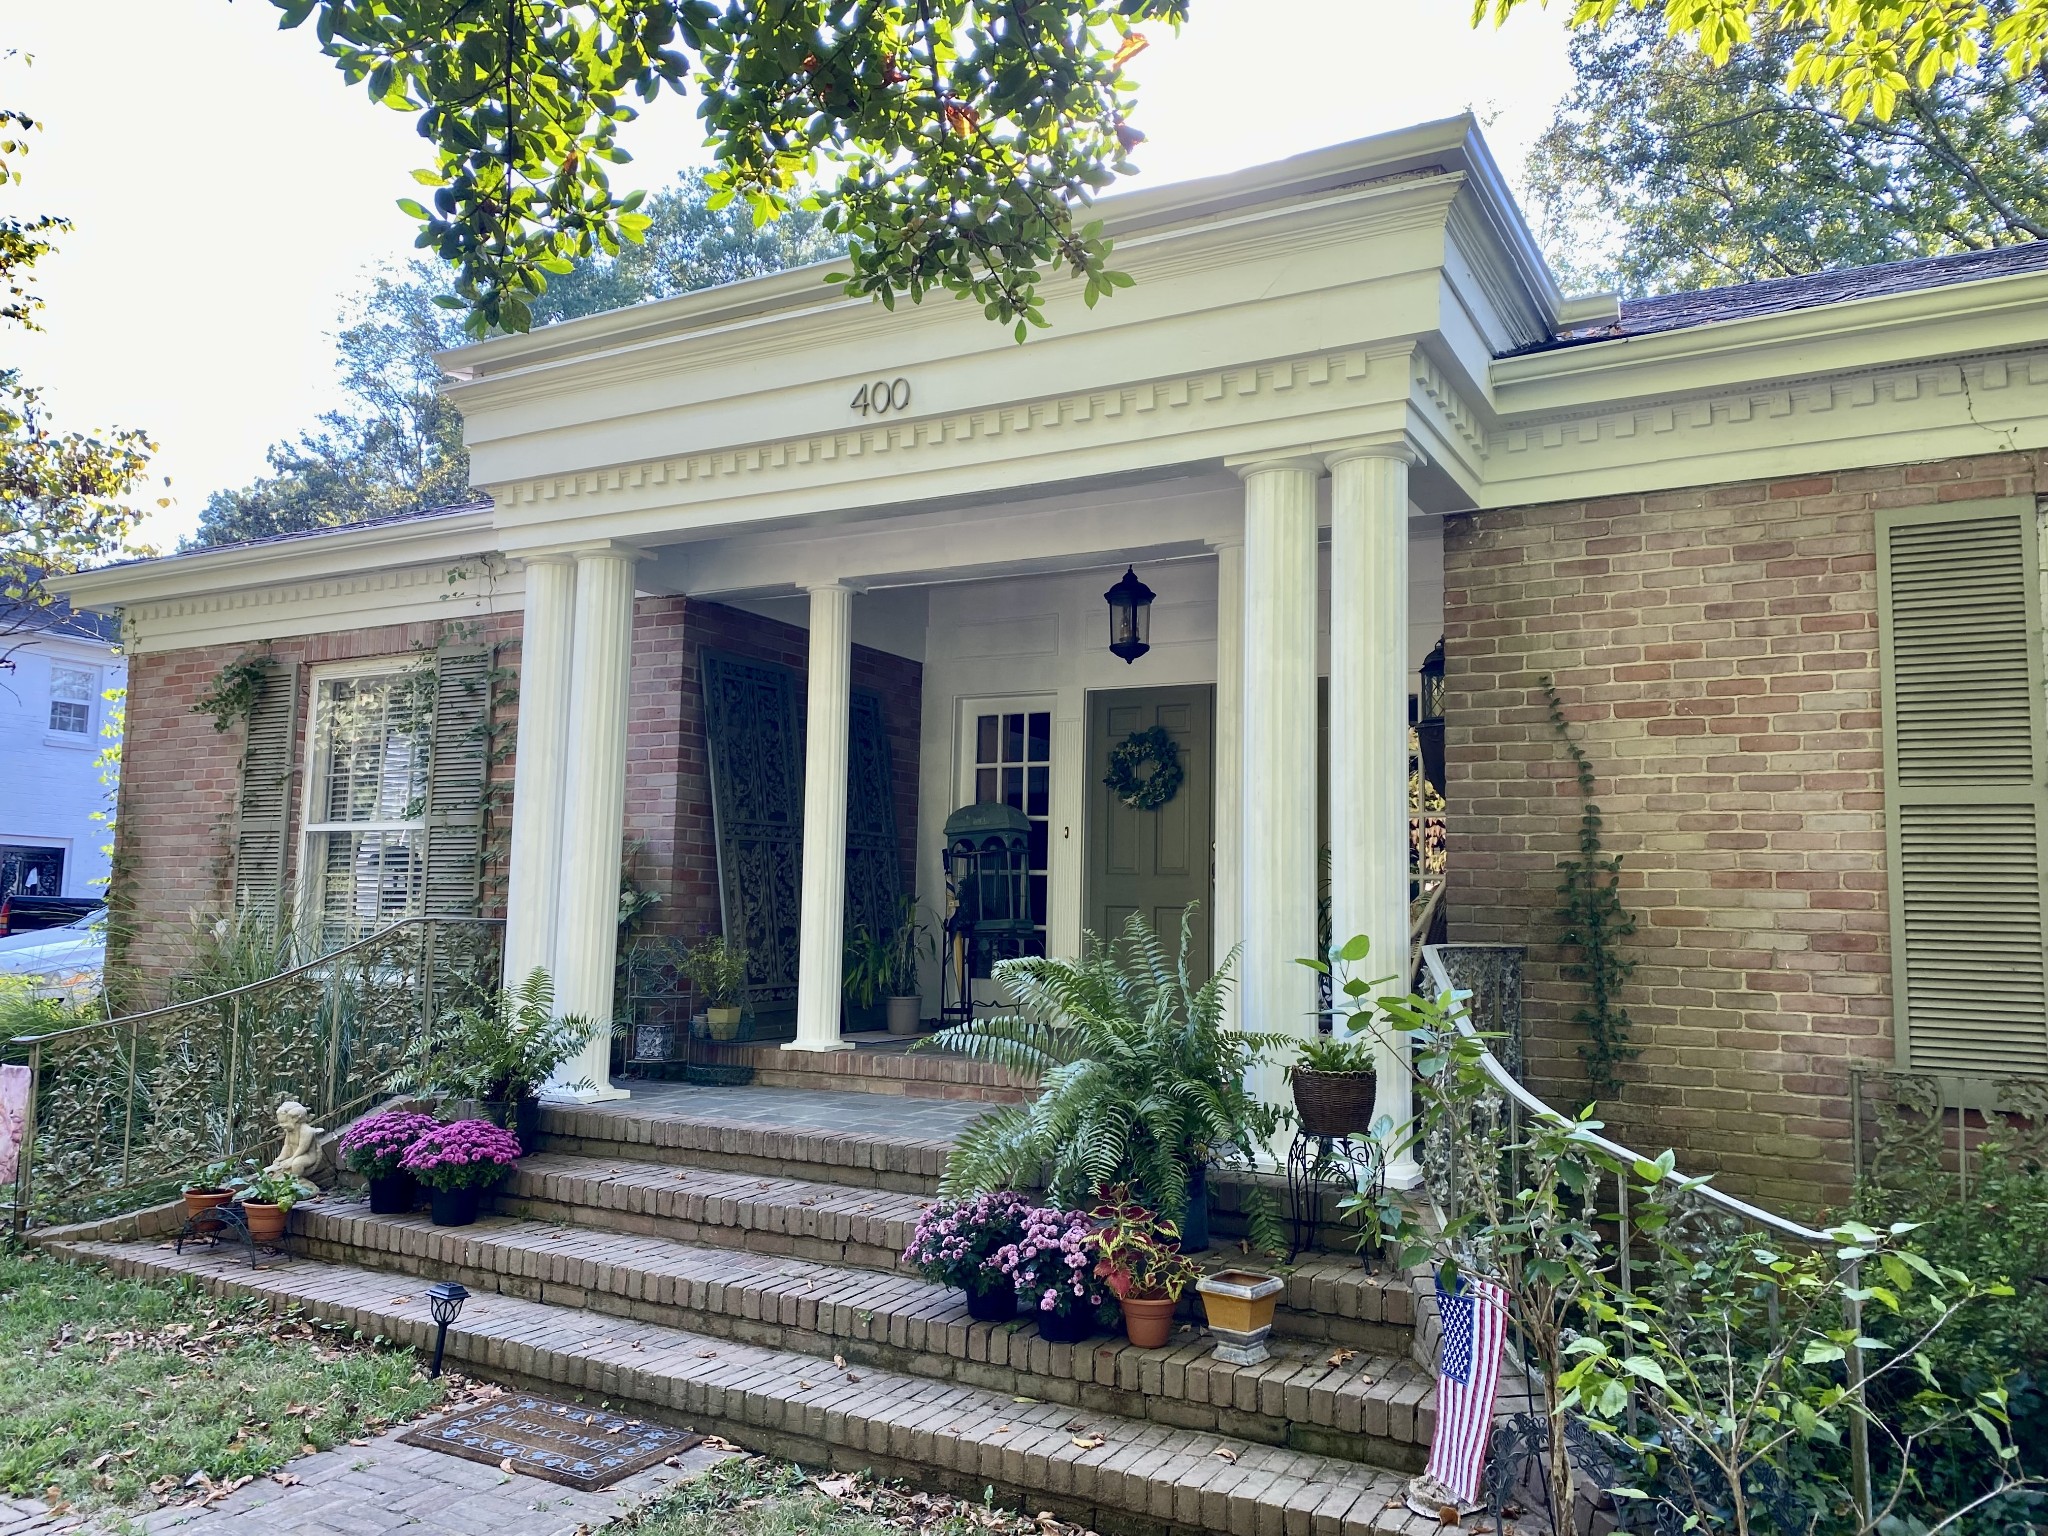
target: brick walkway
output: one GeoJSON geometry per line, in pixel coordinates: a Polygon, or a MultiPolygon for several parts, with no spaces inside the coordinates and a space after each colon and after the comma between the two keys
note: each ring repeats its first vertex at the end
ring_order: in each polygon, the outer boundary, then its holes
{"type": "Polygon", "coordinates": [[[568,1536],[582,1528],[596,1529],[674,1482],[694,1476],[731,1453],[701,1446],[676,1458],[678,1465],[654,1467],[596,1492],[584,1492],[399,1442],[396,1429],[362,1446],[349,1445],[290,1462],[284,1471],[298,1480],[290,1485],[260,1477],[212,1506],[172,1506],[144,1514],[103,1518],[51,1517],[37,1501],[0,1500],[0,1536],[110,1536],[138,1532],[151,1536],[474,1536],[568,1536]]]}

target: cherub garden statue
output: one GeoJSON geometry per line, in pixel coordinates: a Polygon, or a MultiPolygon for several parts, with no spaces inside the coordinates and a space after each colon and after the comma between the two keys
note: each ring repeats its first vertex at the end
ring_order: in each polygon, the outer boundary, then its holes
{"type": "Polygon", "coordinates": [[[283,1144],[279,1154],[267,1167],[266,1172],[296,1179],[311,1188],[311,1176],[320,1166],[325,1154],[319,1139],[325,1129],[311,1122],[311,1113],[306,1106],[294,1099],[287,1099],[278,1104],[276,1122],[283,1135],[283,1144]]]}

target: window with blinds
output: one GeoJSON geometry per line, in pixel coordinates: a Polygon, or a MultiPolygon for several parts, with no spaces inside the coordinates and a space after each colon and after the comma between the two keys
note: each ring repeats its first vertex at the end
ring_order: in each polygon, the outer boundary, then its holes
{"type": "Polygon", "coordinates": [[[1899,1056],[1911,1071],[1973,1076],[2048,1074],[2048,748],[2045,740],[2040,536],[2032,497],[2006,501],[1886,511],[1877,515],[1894,989],[1899,1056]]]}
{"type": "Polygon", "coordinates": [[[303,915],[322,951],[333,949],[422,910],[427,868],[426,839],[431,714],[422,708],[417,679],[402,671],[317,677],[310,700],[307,809],[301,833],[303,915]]]}

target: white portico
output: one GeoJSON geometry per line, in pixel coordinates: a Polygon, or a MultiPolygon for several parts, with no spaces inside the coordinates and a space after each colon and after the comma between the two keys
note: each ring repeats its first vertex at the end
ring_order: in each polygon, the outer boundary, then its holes
{"type": "MultiPolygon", "coordinates": [[[[492,492],[497,546],[525,575],[525,670],[518,733],[507,972],[551,968],[564,1009],[608,1013],[616,888],[603,850],[617,846],[627,745],[624,679],[634,591],[754,606],[809,629],[795,1050],[839,1044],[850,647],[867,631],[906,639],[926,668],[919,818],[920,879],[937,880],[937,827],[963,794],[963,711],[975,699],[1028,723],[1036,756],[1016,767],[1044,787],[1045,943],[1070,952],[1090,922],[1086,861],[1091,826],[1090,700],[1108,691],[1182,684],[1210,690],[1201,844],[1212,955],[1242,943],[1240,1018],[1247,1028],[1313,1030],[1314,977],[1296,961],[1317,951],[1318,844],[1327,836],[1336,934],[1368,933],[1385,971],[1399,970],[1409,923],[1407,703],[1431,618],[1411,622],[1411,540],[1428,556],[1440,512],[1473,503],[1485,443],[1476,412],[1493,359],[1592,314],[1559,298],[1470,121],[1461,118],[1226,177],[1115,198],[1102,209],[1135,286],[1093,311],[1056,297],[1048,330],[1019,347],[969,307],[938,298],[893,312],[842,299],[806,270],[487,342],[445,356],[479,482],[492,492]],[[1128,670],[1104,652],[1099,591],[1132,563],[1162,592],[1156,653],[1128,670]]],[[[609,1092],[598,1049],[563,1074],[609,1092]]]]}

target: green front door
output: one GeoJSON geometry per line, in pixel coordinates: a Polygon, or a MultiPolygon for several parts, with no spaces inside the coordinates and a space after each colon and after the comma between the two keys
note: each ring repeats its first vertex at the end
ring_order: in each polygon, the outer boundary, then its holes
{"type": "Polygon", "coordinates": [[[1211,903],[1213,868],[1213,688],[1202,685],[1091,693],[1088,740],[1089,793],[1087,927],[1105,939],[1120,932],[1131,913],[1142,913],[1173,953],[1185,908],[1198,903],[1191,974],[1205,977],[1211,964],[1211,903]],[[1134,733],[1156,726],[1164,726],[1178,748],[1184,779],[1172,800],[1154,810],[1127,807],[1103,782],[1112,748],[1134,733]]]}

